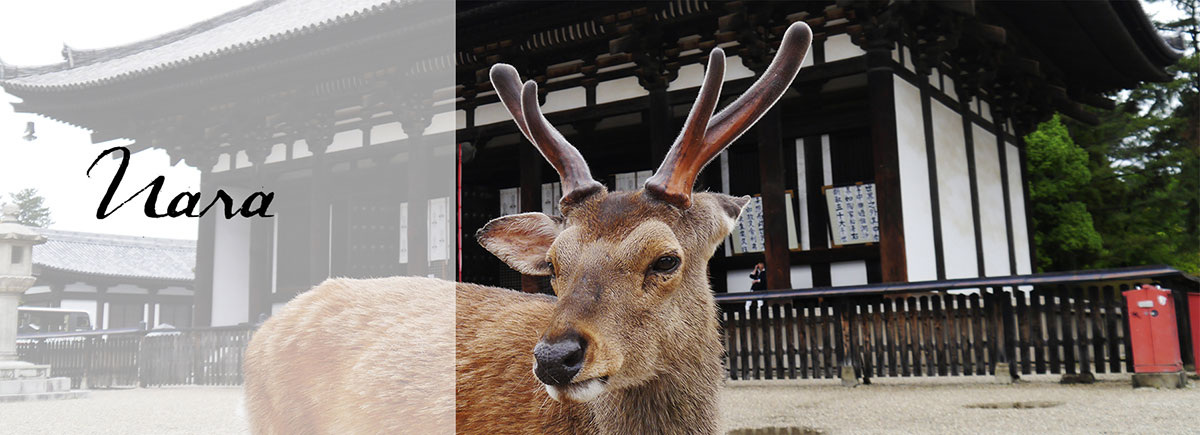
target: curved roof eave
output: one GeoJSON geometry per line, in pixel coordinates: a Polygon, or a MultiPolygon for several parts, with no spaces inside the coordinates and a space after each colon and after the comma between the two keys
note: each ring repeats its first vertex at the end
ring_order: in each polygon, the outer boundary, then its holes
{"type": "Polygon", "coordinates": [[[34,91],[41,92],[74,90],[98,86],[164,71],[290,39],[353,21],[414,2],[414,0],[363,0],[332,3],[324,16],[303,14],[308,3],[321,4],[316,0],[309,1],[263,0],[182,29],[145,40],[121,46],[94,50],[75,50],[64,46],[64,51],[77,58],[57,64],[31,67],[22,67],[0,63],[0,86],[9,91],[34,91]],[[228,44],[206,45],[215,31],[226,31],[228,44]],[[247,20],[280,24],[275,31],[253,34],[260,27],[247,20]],[[179,45],[195,44],[192,50],[180,50],[179,45]],[[156,54],[161,54],[161,62],[154,59],[156,54]],[[122,62],[129,67],[122,68],[122,62]],[[107,67],[113,71],[103,71],[107,67]]]}

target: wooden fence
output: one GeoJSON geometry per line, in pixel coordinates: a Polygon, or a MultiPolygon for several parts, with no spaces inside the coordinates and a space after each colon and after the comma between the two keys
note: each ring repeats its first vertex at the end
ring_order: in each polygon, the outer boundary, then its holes
{"type": "Polygon", "coordinates": [[[254,327],[244,326],[209,328],[186,328],[171,330],[147,330],[133,329],[38,335],[18,337],[18,357],[25,361],[51,365],[52,375],[72,378],[72,388],[96,388],[180,385],[240,385],[242,381],[242,364],[244,352],[254,331],[254,327]]]}
{"type": "Polygon", "coordinates": [[[1194,366],[1186,293],[1200,291],[1200,282],[1175,270],[1157,266],[1114,270],[818,289],[726,294],[717,296],[725,333],[726,363],[729,379],[840,378],[842,366],[853,366],[856,375],[868,383],[871,377],[993,375],[998,363],[1008,363],[1010,374],[1067,374],[1132,372],[1124,298],[1120,292],[1147,282],[1174,289],[1181,353],[1185,365],[1194,366]]]}
{"type": "MultiPolygon", "coordinates": [[[[1011,375],[1131,372],[1133,368],[1122,291],[1148,282],[1174,290],[1182,362],[1194,368],[1186,293],[1200,291],[1200,282],[1171,268],[1144,267],[1114,270],[815,289],[726,294],[717,295],[727,348],[726,365],[730,379],[837,378],[843,366],[853,367],[856,375],[868,383],[871,377],[993,375],[998,363],[1007,363],[1011,375]]],[[[254,330],[253,326],[166,330],[117,330],[18,337],[18,357],[29,362],[52,364],[53,375],[70,377],[74,388],[88,387],[189,385],[239,385],[243,382],[242,360],[254,330]]]]}

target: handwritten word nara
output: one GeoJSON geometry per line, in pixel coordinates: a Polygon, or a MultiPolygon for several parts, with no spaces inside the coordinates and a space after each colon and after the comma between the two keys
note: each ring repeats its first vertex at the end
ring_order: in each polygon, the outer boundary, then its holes
{"type": "Polygon", "coordinates": [[[92,170],[101,159],[116,152],[122,153],[120,165],[111,182],[104,197],[97,208],[96,217],[101,220],[106,218],[149,188],[144,207],[145,215],[152,218],[173,217],[201,217],[218,203],[222,203],[225,219],[231,219],[237,216],[248,218],[256,215],[260,217],[274,217],[269,212],[269,207],[274,195],[273,192],[254,192],[243,201],[240,208],[233,208],[234,199],[225,191],[218,189],[212,201],[206,206],[197,210],[201,200],[201,192],[181,192],[170,201],[163,213],[156,208],[165,180],[165,176],[159,176],[127,199],[114,207],[109,208],[117,189],[121,182],[129,165],[130,152],[128,148],[119,146],[108,149],[101,153],[87,170],[86,175],[90,178],[92,170]]]}

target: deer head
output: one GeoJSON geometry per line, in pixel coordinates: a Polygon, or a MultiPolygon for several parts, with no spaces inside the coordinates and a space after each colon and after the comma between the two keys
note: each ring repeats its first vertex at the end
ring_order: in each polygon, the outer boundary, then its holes
{"type": "Polygon", "coordinates": [[[724,77],[725,57],[721,48],[713,49],[699,94],[681,132],[660,167],[640,191],[609,192],[593,178],[581,154],[545,118],[538,107],[537,86],[532,80],[521,85],[515,68],[501,63],[491,68],[491,79],[500,98],[523,133],[559,173],[563,188],[562,219],[535,212],[511,215],[490,221],[476,235],[481,244],[517,271],[529,275],[549,276],[558,299],[552,317],[534,351],[534,372],[552,398],[562,401],[588,402],[603,393],[641,385],[690,360],[709,358],[694,351],[698,343],[719,343],[715,308],[707,275],[707,260],[730,231],[749,197],[739,198],[717,193],[691,191],[702,168],[753,125],[786,91],[799,69],[811,41],[811,30],[801,22],[789,27],[773,62],[752,87],[722,111],[714,115],[724,77]]]}

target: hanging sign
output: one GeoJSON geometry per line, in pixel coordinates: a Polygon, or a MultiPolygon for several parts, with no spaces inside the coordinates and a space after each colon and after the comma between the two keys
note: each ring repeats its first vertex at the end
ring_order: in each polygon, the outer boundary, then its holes
{"type": "Polygon", "coordinates": [[[840,186],[823,186],[822,191],[826,199],[830,225],[830,233],[834,247],[846,245],[868,243],[878,243],[880,239],[875,186],[871,183],[857,183],[852,185],[840,186]]]}

